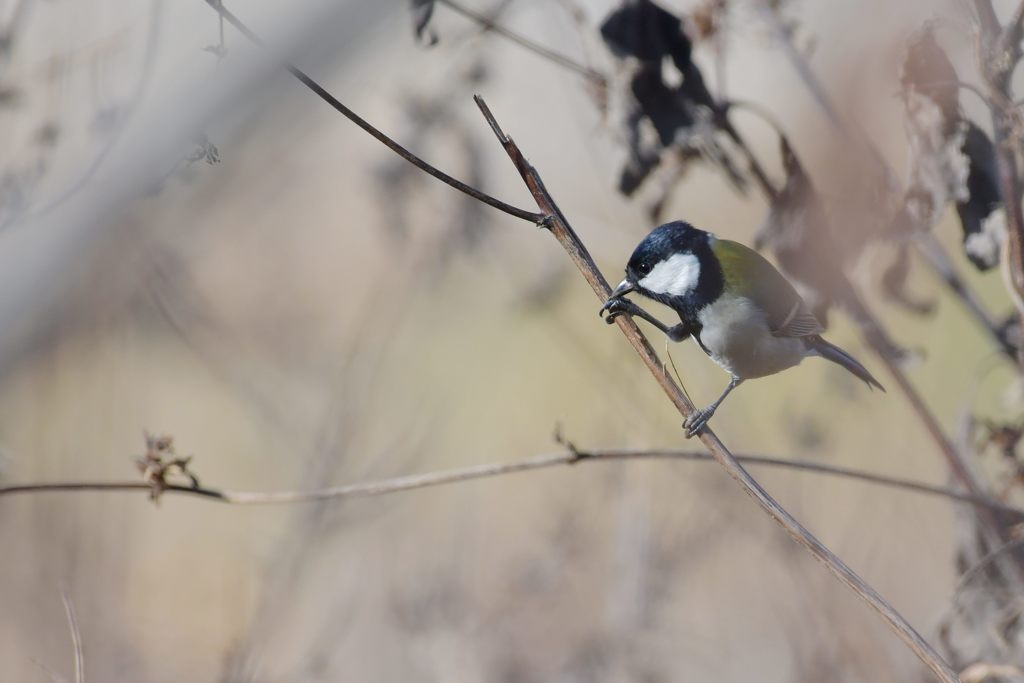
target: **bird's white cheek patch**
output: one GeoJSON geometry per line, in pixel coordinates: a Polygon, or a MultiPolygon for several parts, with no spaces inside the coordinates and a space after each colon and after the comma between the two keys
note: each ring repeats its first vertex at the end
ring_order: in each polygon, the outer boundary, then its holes
{"type": "Polygon", "coordinates": [[[698,258],[692,253],[677,253],[655,265],[648,275],[639,281],[639,285],[645,289],[655,293],[682,296],[696,288],[700,273],[700,264],[698,258]]]}

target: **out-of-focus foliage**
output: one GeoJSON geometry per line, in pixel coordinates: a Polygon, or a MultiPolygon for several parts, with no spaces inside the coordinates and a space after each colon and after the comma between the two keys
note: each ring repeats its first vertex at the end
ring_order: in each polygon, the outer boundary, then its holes
{"type": "Polygon", "coordinates": [[[888,337],[857,292],[845,270],[849,267],[844,250],[839,247],[828,207],[786,137],[780,135],[780,151],[787,182],[771,201],[768,214],[755,235],[754,244],[756,248],[770,250],[784,272],[796,285],[818,320],[827,325],[829,308],[836,304],[855,320],[867,337],[894,359],[903,359],[907,353],[888,337]]]}
{"type": "Polygon", "coordinates": [[[435,0],[410,0],[414,32],[417,40],[426,45],[431,46],[436,44],[439,39],[437,33],[429,26],[434,10],[435,0]]]}
{"type": "MultiPolygon", "coordinates": [[[[950,297],[915,269],[908,243],[924,226],[908,219],[889,231],[904,196],[852,136],[840,146],[751,3],[723,0],[679,4],[570,2],[466,2],[514,31],[600,71],[611,51],[610,95],[633,116],[616,132],[629,141],[626,168],[587,92],[602,79],[565,70],[481,27],[437,34],[436,0],[410,0],[410,5],[364,0],[323,3],[322,12],[261,0],[231,6],[272,48],[268,71],[240,70],[262,53],[229,29],[230,54],[215,38],[219,22],[203,0],[165,3],[164,23],[130,0],[96,0],[97,6],[18,0],[40,24],[28,33],[0,31],[0,124],[12,140],[0,176],[0,256],[34,272],[39,251],[18,251],[27,235],[58,243],[55,226],[25,219],[71,186],[70,208],[104,188],[117,206],[66,220],[87,226],[45,282],[26,293],[0,331],[25,328],[31,341],[16,354],[1,343],[0,480],[131,478],[142,428],[167,429],[195,459],[186,463],[153,442],[139,469],[156,493],[165,474],[243,490],[305,489],[524,457],[556,448],[548,434],[561,421],[581,445],[630,447],[679,444],[678,419],[617,335],[596,321],[596,302],[546,235],[451,191],[384,150],[277,68],[283,55],[399,141],[448,172],[514,204],[531,200],[471,103],[480,90],[538,169],[600,264],[612,275],[650,222],[635,209],[642,194],[659,194],[651,207],[749,244],[753,231],[822,317],[835,305],[858,325],[834,325],[829,335],[878,367],[858,339],[872,336],[867,278],[891,261],[883,280],[899,302],[929,310],[910,288],[943,301],[926,320],[893,316],[892,332],[930,355],[910,377],[943,424],[968,392],[984,398],[975,430],[962,446],[997,494],[1019,503],[1019,402],[1000,402],[1013,370],[965,390],[991,354],[950,297]],[[756,101],[782,121],[781,154],[761,123],[726,118],[726,72],[731,97],[756,101]],[[781,191],[736,194],[757,180],[736,134],[741,126],[781,191]],[[139,168],[151,169],[162,192],[124,193],[139,168]],[[181,143],[156,153],[140,143],[176,132],[181,143]],[[60,175],[56,151],[79,163],[60,175]],[[631,195],[607,191],[613,176],[631,195]],[[49,288],[60,306],[37,303],[49,288]],[[117,139],[134,122],[141,136],[117,139]],[[165,60],[147,69],[151,50],[165,60]]],[[[157,510],[142,495],[4,498],[0,534],[11,560],[0,565],[0,679],[33,680],[36,660],[69,678],[69,645],[56,586],[67,586],[79,612],[90,680],[165,682],[213,679],[249,683],[296,680],[639,681],[709,680],[802,683],[916,680],[921,668],[870,615],[711,467],[699,462],[595,463],[363,500],[268,508],[235,508],[164,496],[157,510]]],[[[814,475],[757,470],[764,483],[933,639],[937,615],[950,608],[940,642],[957,665],[1020,657],[1016,594],[994,571],[970,571],[987,557],[970,507],[963,507],[963,536],[955,536],[951,503],[814,475]]],[[[751,384],[714,419],[736,449],[791,455],[937,483],[949,473],[897,392],[870,395],[814,360],[789,373],[751,384]]],[[[844,115],[878,136],[884,160],[901,156],[897,53],[905,35],[933,10],[929,1],[805,4],[761,2],[786,36],[822,46],[808,63],[844,115]]],[[[944,64],[922,54],[914,73],[914,154],[935,153],[913,171],[912,209],[932,222],[954,202],[968,234],[983,236],[995,217],[990,144],[980,127],[960,126],[957,90],[933,85],[944,64]],[[946,181],[958,153],[972,161],[946,181]]],[[[721,390],[721,372],[693,345],[667,347],[650,336],[696,399],[721,390]]],[[[1006,303],[998,277],[971,271],[967,277],[985,303],[1006,303]]]]}
{"type": "Polygon", "coordinates": [[[801,294],[821,323],[826,324],[828,309],[837,302],[848,301],[854,296],[851,285],[845,275],[841,252],[836,248],[825,206],[812,181],[785,137],[780,137],[780,151],[786,176],[786,183],[770,206],[769,213],[755,235],[754,246],[758,249],[769,249],[785,272],[800,288],[801,294]]]}
{"type": "MultiPolygon", "coordinates": [[[[610,96],[622,110],[623,137],[626,141],[627,157],[619,177],[619,190],[626,196],[632,195],[660,165],[672,166],[673,182],[681,176],[689,164],[698,159],[709,161],[722,171],[739,190],[746,188],[746,181],[722,138],[728,127],[723,111],[709,92],[700,69],[692,60],[692,45],[679,18],[649,0],[626,0],[601,23],[600,34],[616,60],[616,68],[610,83],[610,96]]],[[[664,199],[664,195],[656,201],[653,214],[657,214],[664,199]]]]}
{"type": "Polygon", "coordinates": [[[1000,207],[994,148],[987,134],[964,116],[960,102],[961,80],[936,37],[934,26],[930,24],[922,28],[912,39],[905,57],[901,77],[906,114],[906,126],[910,149],[909,181],[905,199],[905,215],[912,229],[929,229],[937,223],[949,203],[955,203],[962,229],[965,254],[978,269],[985,270],[998,263],[999,247],[1005,227],[991,215],[1000,207]]]}

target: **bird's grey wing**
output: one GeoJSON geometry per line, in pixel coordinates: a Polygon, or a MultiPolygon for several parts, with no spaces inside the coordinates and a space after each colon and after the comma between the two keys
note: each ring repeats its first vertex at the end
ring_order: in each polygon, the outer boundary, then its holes
{"type": "Polygon", "coordinates": [[[790,313],[780,322],[773,321],[769,316],[769,325],[773,335],[781,337],[800,337],[816,335],[823,332],[824,328],[802,300],[798,298],[792,305],[790,313]]]}
{"type": "Polygon", "coordinates": [[[748,298],[764,311],[770,329],[773,335],[781,337],[803,337],[819,334],[825,330],[795,289],[775,267],[757,252],[737,242],[718,238],[711,246],[722,267],[726,288],[748,298]]]}

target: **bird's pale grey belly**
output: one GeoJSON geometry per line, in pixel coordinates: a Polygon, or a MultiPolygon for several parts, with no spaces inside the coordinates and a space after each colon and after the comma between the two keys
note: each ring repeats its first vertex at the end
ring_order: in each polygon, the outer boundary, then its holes
{"type": "Polygon", "coordinates": [[[777,337],[771,334],[763,312],[750,299],[730,294],[723,294],[718,300],[702,309],[698,314],[698,319],[702,326],[700,342],[714,361],[733,375],[742,379],[756,378],[776,373],[800,363],[807,353],[803,339],[790,337],[777,337]]]}

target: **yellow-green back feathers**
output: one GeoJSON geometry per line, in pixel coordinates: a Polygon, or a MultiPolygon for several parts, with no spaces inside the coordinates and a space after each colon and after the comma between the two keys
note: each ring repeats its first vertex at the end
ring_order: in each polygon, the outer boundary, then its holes
{"type": "Polygon", "coordinates": [[[778,336],[808,336],[821,333],[823,329],[791,284],[778,271],[774,266],[757,252],[737,242],[723,239],[714,239],[711,243],[711,249],[717,259],[722,270],[725,291],[751,300],[765,312],[768,323],[773,333],[778,336]]]}

